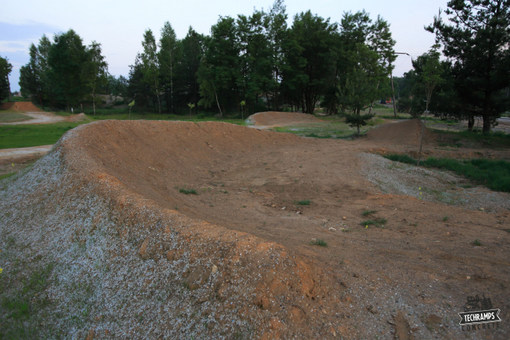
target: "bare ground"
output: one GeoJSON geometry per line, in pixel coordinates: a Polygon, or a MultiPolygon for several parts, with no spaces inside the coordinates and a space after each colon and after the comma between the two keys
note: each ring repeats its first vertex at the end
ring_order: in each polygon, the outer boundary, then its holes
{"type": "MultiPolygon", "coordinates": [[[[469,295],[490,296],[494,308],[510,311],[510,229],[509,194],[491,192],[483,188],[462,188],[463,180],[451,174],[397,165],[373,153],[417,151],[419,124],[413,121],[397,123],[376,129],[365,138],[352,141],[310,139],[221,123],[141,122],[105,121],[82,126],[69,132],[50,153],[22,176],[4,181],[0,206],[0,237],[3,278],[14,277],[15,258],[38,259],[38,264],[55,263],[49,288],[44,291],[51,305],[40,311],[38,322],[53,326],[37,330],[44,335],[109,337],[280,338],[480,338],[507,339],[510,331],[504,319],[499,328],[465,332],[457,323],[469,295]],[[324,240],[328,247],[312,245],[311,240],[324,240]],[[367,223],[368,219],[381,221],[378,226],[367,223]]],[[[508,150],[445,150],[436,146],[433,133],[426,132],[424,155],[481,152],[508,159],[508,150]]]]}

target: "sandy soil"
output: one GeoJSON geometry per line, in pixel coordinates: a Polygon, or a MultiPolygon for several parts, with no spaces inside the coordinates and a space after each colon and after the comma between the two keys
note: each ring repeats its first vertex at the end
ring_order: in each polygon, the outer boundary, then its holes
{"type": "MultiPolygon", "coordinates": [[[[23,256],[55,262],[54,283],[47,294],[55,305],[43,312],[45,322],[59,328],[64,336],[129,337],[156,337],[339,338],[469,338],[508,339],[510,328],[504,320],[498,328],[464,332],[458,323],[469,296],[489,296],[494,308],[510,311],[510,195],[479,188],[464,189],[460,178],[438,171],[424,172],[413,167],[401,168],[373,153],[414,151],[418,148],[420,125],[415,121],[394,123],[374,130],[365,138],[352,141],[311,139],[220,123],[153,122],[145,121],[104,121],[81,126],[68,133],[50,154],[37,163],[32,170],[3,187],[0,209],[0,239],[13,238],[23,256]],[[89,312],[78,328],[69,319],[59,319],[55,310],[69,310],[71,315],[83,307],[69,299],[80,291],[71,282],[87,283],[89,312]],[[328,247],[314,246],[311,241],[324,240],[328,247]],[[380,220],[378,226],[367,222],[380,220]]],[[[446,150],[437,146],[435,135],[425,130],[424,155],[491,153],[506,159],[509,150],[446,150]]],[[[7,269],[12,260],[0,253],[7,269]]]]}

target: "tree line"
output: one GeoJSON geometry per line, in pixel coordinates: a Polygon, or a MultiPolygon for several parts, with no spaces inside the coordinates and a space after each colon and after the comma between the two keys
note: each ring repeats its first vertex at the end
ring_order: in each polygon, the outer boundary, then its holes
{"type": "Polygon", "coordinates": [[[138,54],[130,72],[128,90],[129,96],[135,98],[137,105],[149,107],[158,112],[182,112],[191,107],[201,107],[216,111],[221,115],[227,112],[253,112],[267,109],[280,110],[286,107],[311,114],[319,104],[327,108],[330,113],[351,109],[355,114],[388,91],[388,78],[393,66],[394,57],[393,48],[394,44],[388,23],[379,17],[374,22],[366,12],[345,13],[340,23],[333,23],[308,11],[295,16],[291,26],[287,27],[287,15],[282,0],[277,0],[269,11],[256,11],[250,16],[240,15],[236,18],[222,16],[212,28],[210,36],[200,35],[191,28],[184,39],[178,41],[170,23],[165,23],[158,43],[151,29],[146,31],[142,43],[143,50],[138,54]]]}
{"type": "MultiPolygon", "coordinates": [[[[56,107],[71,107],[87,101],[94,105],[97,92],[123,96],[141,112],[148,111],[184,114],[200,108],[222,115],[226,113],[247,114],[263,110],[293,110],[311,113],[319,106],[331,114],[350,112],[346,121],[358,127],[371,117],[371,105],[379,99],[391,97],[390,78],[396,57],[393,40],[388,23],[380,17],[372,19],[367,12],[345,13],[338,24],[307,11],[296,15],[290,25],[283,0],[276,0],[268,11],[256,10],[249,16],[221,17],[211,28],[210,35],[198,34],[191,26],[183,39],[178,39],[170,23],[164,23],[158,40],[150,28],[144,33],[140,51],[131,66],[128,78],[108,76],[106,63],[98,43],[84,46],[80,37],[73,31],[56,35],[53,42],[44,36],[37,45],[30,46],[30,62],[21,69],[20,83],[23,94],[44,105],[56,107]]],[[[437,44],[428,52],[413,60],[413,69],[397,82],[400,109],[413,113],[432,112],[473,121],[476,115],[484,118],[484,132],[489,131],[496,118],[509,107],[510,55],[508,44],[510,33],[510,0],[453,0],[448,3],[447,22],[439,15],[427,29],[436,35],[437,44]],[[441,51],[447,60],[440,60],[441,51]]]]}

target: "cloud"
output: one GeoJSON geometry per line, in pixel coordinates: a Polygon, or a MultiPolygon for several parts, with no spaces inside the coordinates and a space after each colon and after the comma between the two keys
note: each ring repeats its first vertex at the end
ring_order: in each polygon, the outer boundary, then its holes
{"type": "Polygon", "coordinates": [[[29,48],[33,40],[8,41],[4,40],[0,40],[0,54],[2,54],[20,52],[28,53],[29,48]]]}
{"type": "Polygon", "coordinates": [[[0,22],[0,30],[2,33],[2,40],[7,41],[15,41],[31,39],[39,39],[43,34],[51,35],[55,32],[59,32],[61,28],[54,26],[42,23],[33,22],[29,22],[24,24],[15,24],[3,22],[0,22]]]}

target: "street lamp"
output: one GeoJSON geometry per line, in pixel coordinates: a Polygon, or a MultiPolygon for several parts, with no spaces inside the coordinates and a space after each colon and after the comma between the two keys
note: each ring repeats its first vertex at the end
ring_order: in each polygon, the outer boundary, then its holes
{"type": "MultiPolygon", "coordinates": [[[[392,100],[394,113],[394,117],[398,116],[397,115],[396,105],[395,96],[394,84],[392,72],[391,70],[390,78],[391,78],[392,96],[392,100]]],[[[394,52],[394,54],[399,55],[407,55],[411,57],[411,61],[412,59],[412,57],[409,53],[405,52],[394,52]]]]}

